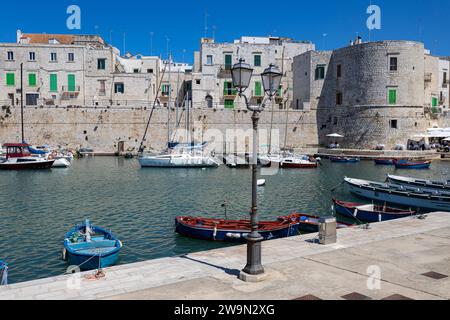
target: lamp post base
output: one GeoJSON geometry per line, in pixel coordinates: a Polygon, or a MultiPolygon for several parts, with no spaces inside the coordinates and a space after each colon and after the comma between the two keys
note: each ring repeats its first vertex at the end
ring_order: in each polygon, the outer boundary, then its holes
{"type": "Polygon", "coordinates": [[[247,238],[248,242],[247,247],[247,259],[248,263],[242,272],[248,275],[255,276],[259,275],[264,274],[264,269],[261,262],[262,242],[263,238],[259,236],[259,237],[255,238],[249,237],[247,238]]]}

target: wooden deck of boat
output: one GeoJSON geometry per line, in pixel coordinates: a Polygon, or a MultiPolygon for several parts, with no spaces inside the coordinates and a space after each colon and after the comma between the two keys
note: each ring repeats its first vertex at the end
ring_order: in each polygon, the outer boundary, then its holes
{"type": "Polygon", "coordinates": [[[70,276],[63,276],[12,285],[0,288],[0,299],[169,299],[182,300],[186,299],[243,300],[299,299],[314,296],[320,299],[353,299],[360,296],[369,299],[450,299],[450,221],[450,213],[432,213],[424,219],[409,218],[374,224],[367,230],[359,227],[338,230],[338,244],[324,246],[314,243],[316,234],[270,241],[263,243],[263,262],[268,271],[266,281],[259,283],[245,283],[237,279],[238,272],[245,264],[247,246],[236,246],[178,257],[159,259],[105,269],[106,277],[97,281],[91,281],[81,278],[80,288],[67,286],[76,283],[70,276]],[[371,276],[378,271],[381,280],[378,288],[376,279],[371,276]]]}

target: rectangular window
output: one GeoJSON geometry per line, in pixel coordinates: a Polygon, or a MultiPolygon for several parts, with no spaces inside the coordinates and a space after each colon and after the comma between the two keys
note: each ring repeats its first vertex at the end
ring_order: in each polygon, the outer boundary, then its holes
{"type": "Polygon", "coordinates": [[[7,60],[9,61],[13,61],[14,59],[14,52],[10,51],[8,51],[7,54],[7,60]]]}
{"type": "Polygon", "coordinates": [[[133,73],[139,73],[139,69],[133,69],[133,73]]]}
{"type": "Polygon", "coordinates": [[[261,56],[260,54],[256,54],[255,56],[254,54],[254,66],[256,67],[260,67],[261,65],[261,56]]]}
{"type": "Polygon", "coordinates": [[[230,54],[226,54],[225,57],[225,70],[231,70],[232,66],[232,55],[230,54]]]}
{"type": "Polygon", "coordinates": [[[233,86],[232,82],[225,81],[224,84],[224,96],[232,96],[237,94],[237,90],[233,88],[233,86]]]}
{"type": "Polygon", "coordinates": [[[448,84],[447,73],[448,72],[444,72],[443,75],[443,84],[448,84]]]}
{"type": "Polygon", "coordinates": [[[393,129],[398,129],[398,120],[390,120],[390,128],[393,129]]]}
{"type": "Polygon", "coordinates": [[[51,53],[51,62],[56,62],[57,60],[57,53],[51,53]]]}
{"type": "Polygon", "coordinates": [[[124,94],[124,83],[115,83],[114,86],[114,91],[115,93],[119,93],[124,94]]]}
{"type": "Polygon", "coordinates": [[[212,66],[213,64],[213,56],[211,55],[207,55],[207,60],[206,64],[209,66],[212,66]]]}
{"type": "Polygon", "coordinates": [[[152,74],[154,73],[154,70],[152,69],[147,69],[147,73],[152,74]]]}
{"type": "Polygon", "coordinates": [[[36,59],[35,52],[29,52],[29,61],[35,61],[36,59]]]}
{"type": "Polygon", "coordinates": [[[75,75],[71,74],[69,74],[68,77],[68,91],[71,92],[75,92],[76,90],[76,86],[75,75]]]}
{"type": "Polygon", "coordinates": [[[169,96],[169,94],[171,91],[171,85],[167,84],[163,84],[162,87],[162,95],[165,96],[169,96]]]}
{"type": "Polygon", "coordinates": [[[398,58],[396,57],[390,57],[390,65],[389,69],[392,73],[393,72],[398,70],[398,58]]]}
{"type": "Polygon", "coordinates": [[[99,91],[99,95],[102,96],[106,96],[106,80],[99,80],[99,84],[100,86],[99,91]]]}
{"type": "Polygon", "coordinates": [[[53,92],[57,92],[58,90],[58,85],[57,74],[50,74],[50,91],[53,92]]]}
{"type": "Polygon", "coordinates": [[[323,80],[325,77],[325,65],[318,65],[315,70],[315,80],[323,80]]]}
{"type": "Polygon", "coordinates": [[[340,65],[337,65],[337,77],[340,78],[342,77],[342,65],[338,64],[340,65]]]}
{"type": "Polygon", "coordinates": [[[234,107],[234,100],[228,99],[224,101],[224,105],[226,109],[233,109],[234,107]]]}
{"type": "Polygon", "coordinates": [[[68,53],[68,61],[70,62],[74,62],[74,53],[68,53]]]}
{"type": "Polygon", "coordinates": [[[436,97],[432,97],[432,107],[437,107],[438,105],[438,98],[436,97]]]}
{"type": "Polygon", "coordinates": [[[255,82],[255,96],[259,97],[262,96],[262,87],[261,82],[257,82],[259,81],[255,82]]]}
{"type": "Polygon", "coordinates": [[[336,95],[336,105],[342,105],[343,99],[343,97],[342,92],[337,92],[336,95]]]}
{"type": "Polygon", "coordinates": [[[6,82],[7,86],[15,86],[15,74],[13,73],[7,73],[6,76],[6,82]]]}
{"type": "Polygon", "coordinates": [[[26,105],[29,106],[34,106],[38,105],[39,94],[26,94],[26,105]]]}
{"type": "Polygon", "coordinates": [[[397,104],[397,90],[395,89],[389,89],[388,94],[388,102],[390,105],[394,105],[397,104]]]}
{"type": "Polygon", "coordinates": [[[98,59],[98,70],[105,70],[106,68],[106,59],[98,59]]]}
{"type": "Polygon", "coordinates": [[[36,74],[32,73],[28,74],[28,83],[30,87],[32,87],[36,86],[36,74]]]}

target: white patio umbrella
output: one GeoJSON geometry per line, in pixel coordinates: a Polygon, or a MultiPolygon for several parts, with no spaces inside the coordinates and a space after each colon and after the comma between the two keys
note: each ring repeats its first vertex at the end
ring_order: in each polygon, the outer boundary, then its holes
{"type": "Polygon", "coordinates": [[[448,137],[443,140],[444,141],[450,141],[450,137],[448,137]]]}
{"type": "Polygon", "coordinates": [[[336,138],[344,138],[344,136],[336,133],[331,134],[327,135],[327,137],[336,138]]]}

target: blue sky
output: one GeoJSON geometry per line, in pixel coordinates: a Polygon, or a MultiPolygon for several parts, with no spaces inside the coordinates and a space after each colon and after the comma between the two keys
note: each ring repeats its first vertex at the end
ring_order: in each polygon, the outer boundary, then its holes
{"type": "Polygon", "coordinates": [[[400,39],[424,41],[433,54],[450,56],[450,38],[448,25],[450,9],[450,0],[330,0],[236,1],[192,0],[173,1],[136,0],[132,1],[68,0],[42,0],[25,2],[13,1],[1,1],[0,42],[15,42],[15,33],[18,28],[28,32],[101,34],[109,43],[110,37],[115,46],[123,50],[123,34],[126,33],[125,50],[134,53],[151,54],[151,38],[153,38],[153,54],[167,56],[167,38],[169,38],[169,47],[177,61],[193,62],[193,51],[198,50],[200,38],[205,35],[205,13],[207,13],[208,36],[212,37],[214,29],[216,41],[230,41],[243,35],[266,36],[264,35],[285,36],[301,40],[310,40],[316,43],[318,49],[331,49],[345,46],[358,34],[368,41],[369,32],[366,26],[367,15],[366,10],[370,3],[380,5],[382,12],[382,29],[371,32],[371,40],[400,39]],[[81,30],[74,32],[66,29],[67,7],[73,3],[81,7],[81,30]]]}

